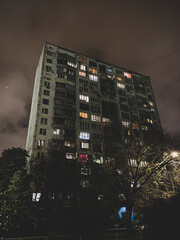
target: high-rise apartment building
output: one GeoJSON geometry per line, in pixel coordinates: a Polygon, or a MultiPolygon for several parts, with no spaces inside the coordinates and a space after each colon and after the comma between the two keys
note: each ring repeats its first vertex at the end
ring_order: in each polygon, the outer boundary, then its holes
{"type": "Polygon", "coordinates": [[[137,142],[144,144],[159,143],[163,141],[163,135],[151,84],[150,77],[107,63],[95,59],[54,45],[46,42],[43,47],[36,73],[32,102],[29,124],[26,148],[31,154],[46,146],[49,140],[55,140],[60,139],[67,148],[66,159],[72,159],[77,157],[79,161],[87,162],[89,156],[94,156],[95,161],[102,164],[105,160],[110,161],[114,156],[127,148],[133,147],[137,142]]]}

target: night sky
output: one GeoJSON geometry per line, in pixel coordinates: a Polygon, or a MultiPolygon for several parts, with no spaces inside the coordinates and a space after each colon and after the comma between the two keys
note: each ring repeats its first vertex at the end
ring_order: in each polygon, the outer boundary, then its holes
{"type": "Polygon", "coordinates": [[[4,148],[13,147],[25,147],[26,138],[29,115],[35,72],[44,41],[47,41],[54,44],[131,70],[137,72],[150,76],[152,83],[160,117],[163,128],[169,130],[180,131],[180,112],[179,110],[180,98],[180,7],[177,1],[162,1],[158,0],[154,1],[125,0],[121,1],[109,0],[84,1],[74,0],[70,1],[66,0],[0,0],[0,153],[4,148]]]}

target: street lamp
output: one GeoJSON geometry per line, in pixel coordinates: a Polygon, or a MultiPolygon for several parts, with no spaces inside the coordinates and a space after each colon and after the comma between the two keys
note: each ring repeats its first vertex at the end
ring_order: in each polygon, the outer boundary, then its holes
{"type": "Polygon", "coordinates": [[[170,152],[172,153],[170,154],[173,158],[177,158],[179,156],[179,152],[175,151],[172,151],[174,152],[170,152]]]}

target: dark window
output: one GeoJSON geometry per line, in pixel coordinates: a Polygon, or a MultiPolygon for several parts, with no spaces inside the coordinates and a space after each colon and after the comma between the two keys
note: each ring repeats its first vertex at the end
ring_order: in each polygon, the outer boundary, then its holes
{"type": "Polygon", "coordinates": [[[79,79],[79,83],[85,85],[83,86],[88,86],[88,81],[83,79],[79,79]]]}
{"type": "Polygon", "coordinates": [[[49,100],[47,99],[43,99],[43,104],[49,105],[49,100]]]}
{"type": "Polygon", "coordinates": [[[137,115],[133,115],[132,118],[133,121],[139,121],[139,119],[137,115]]]}
{"type": "Polygon", "coordinates": [[[61,59],[57,59],[57,64],[67,65],[65,64],[67,64],[67,60],[61,59]]]}
{"type": "Polygon", "coordinates": [[[100,99],[98,98],[91,97],[90,100],[92,102],[99,103],[100,101],[100,99]]]}
{"type": "Polygon", "coordinates": [[[50,72],[52,68],[50,66],[46,66],[46,71],[49,72],[50,72]]]}
{"type": "Polygon", "coordinates": [[[46,135],[46,129],[44,129],[40,128],[40,135],[46,135]]]}
{"type": "Polygon", "coordinates": [[[67,54],[63,53],[58,53],[58,57],[63,58],[67,58],[67,54]]]}
{"type": "Polygon", "coordinates": [[[122,74],[124,73],[120,70],[116,69],[116,73],[118,74],[122,74]]]}
{"type": "Polygon", "coordinates": [[[41,124],[46,125],[47,125],[47,118],[41,118],[41,124]]]}
{"type": "Polygon", "coordinates": [[[132,84],[132,79],[125,77],[125,83],[130,84],[132,84]]]}
{"type": "Polygon", "coordinates": [[[133,87],[131,86],[126,85],[126,88],[128,92],[131,91],[133,91],[133,87]]]}
{"type": "Polygon", "coordinates": [[[80,120],[80,128],[83,129],[89,129],[89,123],[87,122],[81,122],[80,120]]]}
{"type": "Polygon", "coordinates": [[[69,129],[65,129],[65,137],[75,137],[75,130],[69,129]]]}
{"type": "Polygon", "coordinates": [[[42,113],[44,114],[48,114],[48,109],[46,108],[42,108],[42,113]]]}
{"type": "Polygon", "coordinates": [[[67,80],[73,83],[75,82],[75,79],[73,77],[67,76],[67,80]]]}
{"type": "Polygon", "coordinates": [[[48,90],[44,90],[43,94],[47,96],[49,96],[50,91],[48,90]]]}
{"type": "Polygon", "coordinates": [[[67,86],[65,85],[67,84],[63,83],[56,82],[56,87],[59,88],[65,88],[67,86]]]}
{"type": "Polygon", "coordinates": [[[89,62],[89,67],[97,67],[97,63],[90,61],[89,62]]]}
{"type": "Polygon", "coordinates": [[[96,113],[100,113],[100,108],[96,106],[91,106],[91,112],[96,113]]]}
{"type": "Polygon", "coordinates": [[[130,118],[128,113],[122,113],[122,119],[126,119],[129,120],[130,118]]]}
{"type": "Polygon", "coordinates": [[[101,125],[99,124],[92,123],[91,127],[92,125],[92,129],[97,129],[101,130],[101,125]]]}
{"type": "Polygon", "coordinates": [[[75,126],[75,121],[67,119],[65,120],[65,124],[71,126],[75,126]]]}
{"type": "Polygon", "coordinates": [[[90,87],[98,87],[98,83],[90,82],[90,87]]]}
{"type": "Polygon", "coordinates": [[[67,92],[67,98],[70,98],[75,100],[76,96],[74,93],[71,93],[67,92]]]}
{"type": "Polygon", "coordinates": [[[126,96],[126,91],[120,90],[119,91],[119,95],[126,96]]]}
{"type": "Polygon", "coordinates": [[[48,51],[47,50],[47,55],[50,56],[52,56],[52,52],[48,51]]]}
{"type": "Polygon", "coordinates": [[[57,91],[55,93],[56,98],[57,97],[65,97],[66,95],[66,93],[65,92],[57,91]]]}
{"type": "Polygon", "coordinates": [[[120,107],[121,105],[121,110],[124,111],[128,112],[128,106],[126,105],[122,105],[121,103],[120,107]]]}
{"type": "Polygon", "coordinates": [[[89,105],[82,103],[80,103],[80,110],[84,110],[89,111],[89,105]]]}
{"type": "Polygon", "coordinates": [[[54,100],[54,104],[57,105],[65,105],[65,104],[64,100],[62,100],[55,98],[54,100]]]}
{"type": "Polygon", "coordinates": [[[107,118],[111,118],[116,120],[117,118],[118,120],[117,108],[117,104],[105,101],[102,101],[102,109],[103,117],[107,118]]]}
{"type": "Polygon", "coordinates": [[[44,84],[45,87],[46,85],[46,88],[50,88],[50,82],[45,81],[44,84]]]}
{"type": "Polygon", "coordinates": [[[120,97],[120,102],[127,102],[127,98],[124,97],[120,97]]]}
{"type": "Polygon", "coordinates": [[[104,65],[99,65],[99,72],[102,73],[106,73],[106,66],[104,65]]]}
{"type": "Polygon", "coordinates": [[[99,144],[93,144],[93,151],[96,152],[101,152],[101,145],[99,144]]]}
{"type": "Polygon", "coordinates": [[[70,90],[75,90],[75,86],[69,85],[71,84],[66,84],[66,88],[70,90]]]}
{"type": "Polygon", "coordinates": [[[47,58],[46,61],[46,62],[51,64],[52,63],[52,59],[47,58]]]}
{"type": "Polygon", "coordinates": [[[55,117],[54,120],[54,124],[64,124],[65,120],[66,119],[55,117]]]}
{"type": "Polygon", "coordinates": [[[79,87],[79,92],[87,92],[88,94],[88,88],[84,87],[79,87]]]}

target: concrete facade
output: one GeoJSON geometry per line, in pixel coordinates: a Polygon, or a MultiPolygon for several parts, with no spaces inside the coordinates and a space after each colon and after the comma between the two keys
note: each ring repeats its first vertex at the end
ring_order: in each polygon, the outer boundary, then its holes
{"type": "Polygon", "coordinates": [[[111,161],[117,153],[123,151],[128,147],[133,147],[138,141],[140,144],[163,143],[163,135],[151,83],[150,78],[141,74],[107,63],[95,59],[51,44],[46,42],[43,47],[36,73],[32,102],[29,124],[26,147],[30,154],[37,150],[45,147],[49,140],[63,139],[65,145],[69,151],[67,151],[67,159],[72,159],[77,157],[79,161],[86,162],[90,154],[99,163],[106,161],[111,161]]]}

